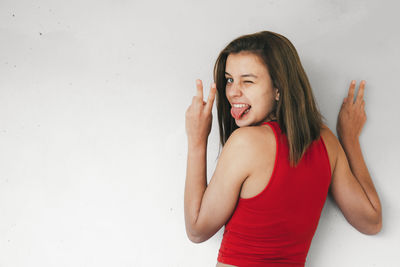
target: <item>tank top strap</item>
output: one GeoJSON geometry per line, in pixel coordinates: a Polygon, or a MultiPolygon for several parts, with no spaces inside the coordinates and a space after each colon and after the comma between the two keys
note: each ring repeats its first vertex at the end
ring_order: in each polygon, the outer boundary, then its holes
{"type": "Polygon", "coordinates": [[[281,130],[279,124],[276,120],[272,120],[267,122],[262,122],[261,126],[262,125],[263,125],[267,124],[270,125],[276,134],[277,135],[281,135],[281,130]]]}

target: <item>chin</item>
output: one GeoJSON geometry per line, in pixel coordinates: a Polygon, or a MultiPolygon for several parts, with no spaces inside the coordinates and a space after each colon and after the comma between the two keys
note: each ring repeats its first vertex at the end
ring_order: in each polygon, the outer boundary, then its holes
{"type": "Polygon", "coordinates": [[[235,120],[235,122],[238,127],[242,127],[253,126],[254,124],[254,122],[250,120],[246,119],[248,120],[235,120]]]}
{"type": "Polygon", "coordinates": [[[263,121],[263,120],[258,121],[253,119],[253,120],[249,118],[248,119],[240,120],[235,120],[236,125],[239,127],[257,126],[260,126],[263,121]]]}

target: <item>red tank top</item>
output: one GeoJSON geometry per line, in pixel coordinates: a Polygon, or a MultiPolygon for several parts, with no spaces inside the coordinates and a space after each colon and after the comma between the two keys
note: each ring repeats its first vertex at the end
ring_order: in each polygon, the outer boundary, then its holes
{"type": "Polygon", "coordinates": [[[281,132],[279,125],[276,121],[262,123],[262,125],[267,124],[273,129],[277,143],[274,168],[269,182],[262,192],[251,198],[244,199],[240,197],[234,212],[226,224],[218,256],[218,262],[244,267],[293,266],[304,266],[310,245],[318,224],[322,209],[326,199],[331,179],[331,170],[327,151],[322,137],[312,142],[296,167],[289,167],[289,150],[286,135],[281,132]]]}

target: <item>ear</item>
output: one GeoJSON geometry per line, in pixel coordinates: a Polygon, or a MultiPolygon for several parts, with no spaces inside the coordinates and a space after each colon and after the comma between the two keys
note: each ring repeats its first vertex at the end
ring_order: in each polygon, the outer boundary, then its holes
{"type": "Polygon", "coordinates": [[[280,96],[279,89],[275,88],[275,100],[278,101],[279,101],[280,96]]]}

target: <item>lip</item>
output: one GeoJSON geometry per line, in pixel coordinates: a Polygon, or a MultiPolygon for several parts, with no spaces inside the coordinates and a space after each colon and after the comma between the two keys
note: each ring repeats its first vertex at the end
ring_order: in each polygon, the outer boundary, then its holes
{"type": "Polygon", "coordinates": [[[245,104],[251,106],[250,104],[242,102],[233,102],[235,103],[231,103],[231,105],[238,104],[245,104]]]}

